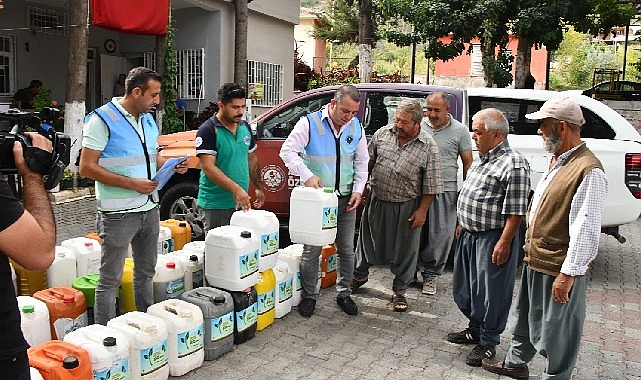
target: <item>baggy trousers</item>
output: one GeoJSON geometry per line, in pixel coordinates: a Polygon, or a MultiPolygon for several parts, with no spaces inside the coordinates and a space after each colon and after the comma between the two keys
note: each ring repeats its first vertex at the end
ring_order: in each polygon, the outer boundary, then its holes
{"type": "Polygon", "coordinates": [[[469,321],[468,327],[480,335],[480,344],[486,346],[497,346],[500,342],[500,334],[504,331],[509,313],[515,281],[518,258],[518,248],[521,244],[518,234],[513,238],[510,254],[507,262],[501,265],[494,265],[491,259],[495,245],[501,236],[502,230],[497,229],[483,232],[471,232],[463,229],[458,239],[454,262],[453,285],[453,296],[456,304],[469,321]]]}
{"type": "Polygon", "coordinates": [[[588,280],[587,276],[579,276],[575,277],[570,293],[569,302],[565,304],[554,302],[552,294],[552,287],[555,277],[532,270],[528,267],[524,267],[522,274],[519,294],[517,298],[515,307],[510,317],[508,328],[514,333],[505,361],[508,366],[522,366],[527,364],[537,352],[548,359],[545,371],[541,374],[541,379],[570,379],[576,363],[586,314],[586,292],[588,280]]]}

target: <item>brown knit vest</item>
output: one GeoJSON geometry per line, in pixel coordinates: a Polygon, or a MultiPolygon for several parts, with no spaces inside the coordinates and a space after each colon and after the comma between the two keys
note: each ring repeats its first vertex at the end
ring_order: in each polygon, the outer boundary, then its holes
{"type": "MultiPolygon", "coordinates": [[[[572,200],[580,184],[589,171],[596,167],[603,170],[600,160],[583,144],[574,151],[558,170],[554,177],[543,193],[537,207],[533,220],[533,225],[529,225],[526,232],[524,249],[525,253],[524,262],[533,270],[553,276],[557,276],[566,257],[569,244],[569,215],[572,200]]],[[[528,221],[531,210],[528,209],[528,221]]]]}

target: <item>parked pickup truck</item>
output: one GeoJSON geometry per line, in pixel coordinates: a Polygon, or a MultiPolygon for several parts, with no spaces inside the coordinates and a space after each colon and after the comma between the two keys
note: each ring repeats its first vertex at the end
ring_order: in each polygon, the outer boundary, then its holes
{"type": "MultiPolygon", "coordinates": [[[[536,111],[547,99],[560,95],[570,97],[582,107],[586,121],[582,133],[582,138],[603,163],[609,183],[609,191],[602,223],[602,231],[615,237],[622,242],[626,240],[618,234],[618,226],[635,221],[641,213],[641,138],[632,125],[612,109],[598,101],[574,92],[558,92],[539,90],[477,88],[461,89],[400,83],[356,84],[362,95],[358,116],[364,126],[367,135],[371,135],[379,128],[391,122],[395,113],[395,108],[402,98],[416,98],[424,104],[426,95],[434,91],[442,91],[449,94],[451,102],[451,115],[465,124],[471,125],[471,117],[481,109],[491,107],[499,108],[505,113],[510,123],[509,143],[529,159],[532,171],[532,181],[533,187],[546,169],[550,154],[544,151],[541,137],[537,135],[538,123],[525,118],[525,114],[536,111]]],[[[293,187],[300,185],[300,179],[290,174],[278,155],[281,145],[300,117],[317,110],[330,101],[336,86],[317,89],[303,93],[280,104],[251,122],[251,127],[257,138],[259,160],[262,178],[265,184],[265,209],[275,213],[284,226],[288,221],[289,195],[293,187]]],[[[194,142],[196,131],[187,131],[159,137],[162,156],[172,157],[192,153],[189,163],[190,168],[187,174],[174,176],[161,193],[161,217],[183,219],[192,223],[195,238],[202,238],[202,219],[196,207],[199,171],[198,160],[194,155],[194,142]]]]}

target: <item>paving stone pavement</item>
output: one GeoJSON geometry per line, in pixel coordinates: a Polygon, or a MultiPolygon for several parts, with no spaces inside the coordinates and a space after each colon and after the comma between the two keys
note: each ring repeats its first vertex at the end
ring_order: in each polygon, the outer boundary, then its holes
{"type": "MultiPolygon", "coordinates": [[[[408,289],[409,310],[403,314],[391,310],[391,285],[393,277],[387,267],[373,267],[369,282],[353,297],[361,309],[357,316],[348,316],[335,304],[335,288],[322,289],[314,315],[310,318],[301,317],[296,309],[243,344],[235,346],[232,351],[179,378],[187,380],[226,379],[381,379],[388,377],[436,379],[504,379],[478,368],[465,365],[465,357],[473,346],[459,346],[446,341],[447,332],[461,331],[468,324],[452,300],[452,273],[450,268],[439,280],[437,296],[424,296],[418,286],[408,289]]],[[[574,379],[641,379],[641,219],[622,227],[621,234],[629,240],[622,245],[611,237],[602,235],[598,255],[592,266],[587,295],[587,316],[579,358],[574,373],[574,379]]],[[[89,198],[79,203],[73,202],[54,208],[58,221],[58,239],[79,236],[94,229],[95,204],[89,198]]],[[[530,365],[531,379],[537,379],[544,366],[544,359],[538,355],[530,365]]],[[[496,356],[501,359],[505,354],[511,334],[505,331],[496,356]]]]}

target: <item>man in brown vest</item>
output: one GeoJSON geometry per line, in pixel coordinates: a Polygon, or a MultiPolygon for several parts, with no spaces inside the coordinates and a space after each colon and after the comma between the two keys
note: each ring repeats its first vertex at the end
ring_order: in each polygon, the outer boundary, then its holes
{"type": "Polygon", "coordinates": [[[538,351],[547,358],[547,366],[540,379],[570,379],[576,362],[586,311],[585,296],[588,279],[585,275],[598,250],[602,214],[607,193],[607,180],[600,162],[580,138],[581,128],[585,121],[580,107],[568,98],[554,98],[545,102],[539,111],[526,115],[528,119],[541,120],[538,132],[543,138],[546,151],[553,154],[549,166],[537,186],[527,214],[527,228],[524,247],[525,255],[520,290],[509,326],[514,334],[505,360],[501,363],[483,359],[482,366],[488,371],[518,379],[527,379],[529,374],[527,364],[538,351]]]}

